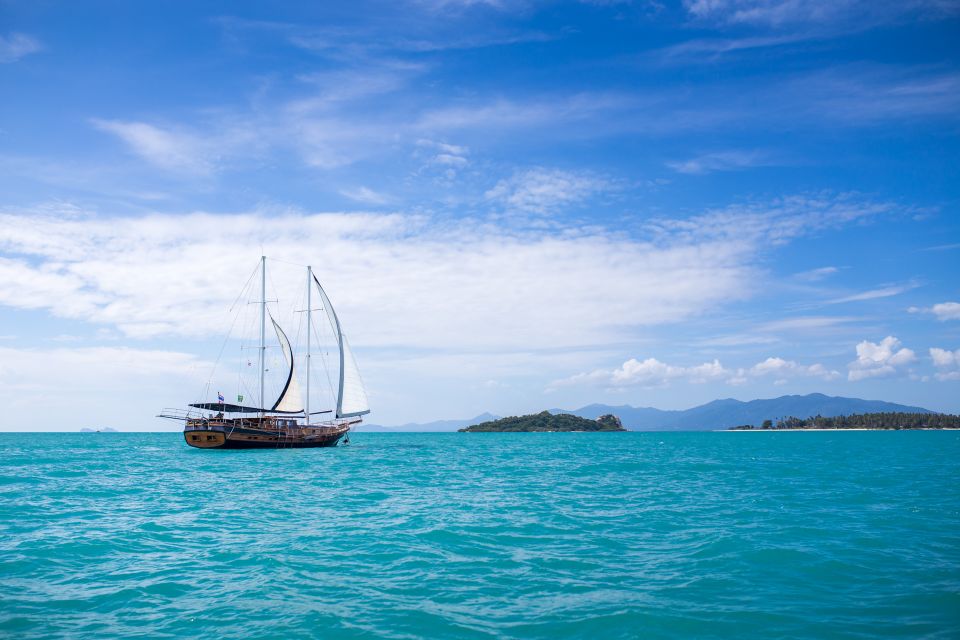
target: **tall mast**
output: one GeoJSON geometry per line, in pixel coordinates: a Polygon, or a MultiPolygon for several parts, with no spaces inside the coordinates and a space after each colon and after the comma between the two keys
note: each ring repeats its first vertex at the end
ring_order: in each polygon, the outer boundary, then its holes
{"type": "Polygon", "coordinates": [[[264,386],[265,356],[265,327],[266,305],[266,258],[262,255],[261,260],[261,323],[260,342],[260,408],[261,420],[264,416],[264,399],[265,401],[264,386]]]}
{"type": "Polygon", "coordinates": [[[305,409],[306,425],[309,426],[310,420],[310,386],[311,340],[312,324],[311,320],[312,302],[312,266],[307,266],[307,315],[306,368],[306,390],[304,398],[305,402],[305,409]]]}

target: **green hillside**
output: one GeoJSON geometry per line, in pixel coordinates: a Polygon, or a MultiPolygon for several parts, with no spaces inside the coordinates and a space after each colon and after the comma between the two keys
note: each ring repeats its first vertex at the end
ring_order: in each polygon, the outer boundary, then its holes
{"type": "Polygon", "coordinates": [[[462,432],[598,432],[625,431],[619,419],[612,415],[605,415],[593,420],[569,414],[551,414],[547,410],[537,414],[521,416],[514,416],[480,423],[458,430],[462,432]]]}

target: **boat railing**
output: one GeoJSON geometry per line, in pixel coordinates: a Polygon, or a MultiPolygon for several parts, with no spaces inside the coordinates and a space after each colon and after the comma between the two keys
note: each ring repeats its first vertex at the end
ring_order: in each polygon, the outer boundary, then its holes
{"type": "Polygon", "coordinates": [[[202,418],[202,414],[198,411],[190,409],[174,408],[165,408],[156,416],[161,418],[184,421],[202,418]]]}

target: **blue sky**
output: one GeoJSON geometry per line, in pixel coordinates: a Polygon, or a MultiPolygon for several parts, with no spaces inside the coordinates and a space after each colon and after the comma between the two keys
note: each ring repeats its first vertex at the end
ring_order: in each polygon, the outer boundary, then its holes
{"type": "Polygon", "coordinates": [[[0,398],[9,409],[0,428],[72,428],[76,420],[131,429],[162,429],[156,410],[200,399],[228,322],[224,314],[262,253],[279,259],[277,277],[292,263],[313,265],[337,306],[369,389],[373,422],[384,424],[576,407],[592,402],[682,408],[721,397],[752,398],[818,391],[960,411],[960,2],[945,0],[807,2],[803,0],[685,0],[678,2],[538,2],[242,3],[0,2],[0,398]]]}

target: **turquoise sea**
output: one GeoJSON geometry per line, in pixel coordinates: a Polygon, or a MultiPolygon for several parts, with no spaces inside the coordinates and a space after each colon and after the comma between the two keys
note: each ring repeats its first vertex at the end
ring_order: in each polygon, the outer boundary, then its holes
{"type": "Polygon", "coordinates": [[[334,449],[262,451],[207,451],[188,448],[178,434],[0,434],[0,636],[14,638],[667,638],[790,638],[960,638],[960,432],[861,432],[540,434],[359,434],[348,446],[334,449]]]}

